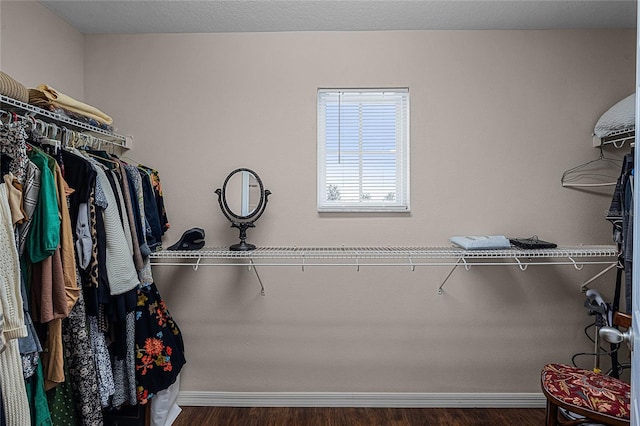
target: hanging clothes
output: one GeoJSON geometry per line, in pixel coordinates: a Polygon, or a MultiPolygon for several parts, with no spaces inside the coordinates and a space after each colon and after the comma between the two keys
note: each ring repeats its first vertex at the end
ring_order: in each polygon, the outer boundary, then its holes
{"type": "Polygon", "coordinates": [[[0,183],[0,244],[3,248],[0,252],[0,273],[3,277],[0,281],[0,310],[4,320],[3,331],[3,338],[6,343],[4,350],[0,354],[0,370],[2,374],[0,385],[7,426],[30,426],[31,420],[28,401],[23,379],[22,366],[17,338],[27,337],[27,331],[24,321],[23,303],[20,288],[20,270],[17,249],[15,243],[7,190],[5,183],[0,183]]]}
{"type": "MultiPolygon", "coordinates": [[[[624,285],[625,311],[631,314],[632,300],[632,279],[633,251],[633,188],[634,156],[633,151],[624,156],[620,175],[617,181],[614,191],[611,203],[605,218],[613,224],[613,240],[617,244],[620,253],[619,260],[619,268],[624,269],[624,285]]],[[[617,294],[622,282],[616,282],[616,294],[617,294]]],[[[619,301],[614,300],[614,308],[618,307],[619,301]]]]}
{"type": "Polygon", "coordinates": [[[141,165],[134,166],[102,152],[85,153],[71,147],[49,146],[36,129],[27,127],[26,121],[15,120],[8,125],[0,122],[0,165],[2,172],[0,195],[2,222],[0,233],[0,272],[3,276],[0,293],[0,426],[48,425],[66,422],[93,426],[103,424],[102,409],[144,403],[171,387],[176,390],[176,379],[186,361],[181,333],[154,284],[149,254],[162,247],[162,236],[169,227],[158,171],[141,165]],[[90,155],[103,157],[97,160],[90,155]]]}
{"type": "Polygon", "coordinates": [[[100,184],[104,192],[106,199],[106,205],[103,211],[103,216],[105,229],[107,262],[109,266],[106,271],[109,282],[109,289],[112,295],[122,294],[135,288],[139,285],[139,282],[133,261],[133,252],[130,244],[128,243],[122,223],[115,194],[112,189],[104,169],[97,165],[94,165],[94,169],[97,173],[97,180],[100,184]]]}

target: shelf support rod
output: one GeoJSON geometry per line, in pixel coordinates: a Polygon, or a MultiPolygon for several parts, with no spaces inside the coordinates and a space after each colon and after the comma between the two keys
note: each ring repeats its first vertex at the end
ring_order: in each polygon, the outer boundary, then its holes
{"type": "Polygon", "coordinates": [[[587,288],[588,285],[603,275],[610,270],[619,265],[618,264],[617,262],[613,263],[583,283],[580,288],[581,292],[586,292],[587,288]]]}
{"type": "Polygon", "coordinates": [[[443,288],[445,284],[459,265],[460,263],[464,261],[464,257],[460,257],[456,263],[449,272],[442,282],[438,289],[437,294],[442,296],[443,292],[443,288]]]}
{"type": "Polygon", "coordinates": [[[264,296],[266,295],[264,286],[263,285],[262,281],[259,275],[255,264],[253,261],[253,259],[249,259],[250,264],[258,280],[259,284],[261,288],[261,295],[264,296]]]}

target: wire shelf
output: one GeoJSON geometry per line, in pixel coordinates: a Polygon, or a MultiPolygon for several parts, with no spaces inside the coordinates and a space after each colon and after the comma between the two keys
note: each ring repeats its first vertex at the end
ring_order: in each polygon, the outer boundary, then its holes
{"type": "Polygon", "coordinates": [[[121,147],[126,148],[126,137],[74,119],[31,105],[0,94],[0,104],[2,109],[8,112],[13,112],[18,113],[23,116],[30,113],[36,116],[34,118],[43,117],[60,124],[64,124],[73,130],[79,130],[91,133],[93,135],[98,135],[98,138],[107,143],[121,147]]]}
{"type": "Polygon", "coordinates": [[[301,267],[303,271],[310,266],[355,266],[359,272],[361,266],[404,266],[413,271],[419,266],[448,266],[452,268],[437,289],[439,295],[443,294],[443,287],[456,269],[461,266],[468,270],[474,265],[495,266],[516,265],[524,272],[531,265],[573,265],[577,270],[581,270],[585,264],[596,265],[608,265],[605,269],[583,284],[581,288],[584,292],[587,284],[616,266],[618,254],[616,246],[598,245],[559,247],[552,249],[528,249],[468,250],[452,247],[262,247],[249,251],[232,251],[226,248],[216,247],[192,251],[159,251],[150,255],[152,265],[175,266],[192,266],[195,271],[201,266],[245,266],[254,271],[261,288],[261,294],[265,296],[265,290],[257,266],[294,266],[301,267]]]}
{"type": "MultiPolygon", "coordinates": [[[[220,261],[236,259],[243,260],[251,260],[257,264],[270,265],[269,260],[274,261],[288,260],[294,264],[310,264],[313,260],[318,264],[333,260],[369,261],[402,260],[409,264],[416,264],[427,261],[450,261],[445,264],[456,264],[460,262],[476,261],[497,260],[513,260],[524,261],[561,259],[564,263],[576,263],[578,258],[583,263],[595,263],[595,258],[609,258],[606,263],[612,263],[611,258],[617,257],[616,246],[595,246],[560,247],[552,249],[530,249],[466,250],[454,247],[261,247],[251,251],[231,251],[226,248],[216,247],[207,247],[200,250],[188,251],[172,251],[166,250],[150,254],[152,264],[165,264],[169,260],[199,260],[220,261]]],[[[277,265],[283,264],[273,262],[277,265]]]]}

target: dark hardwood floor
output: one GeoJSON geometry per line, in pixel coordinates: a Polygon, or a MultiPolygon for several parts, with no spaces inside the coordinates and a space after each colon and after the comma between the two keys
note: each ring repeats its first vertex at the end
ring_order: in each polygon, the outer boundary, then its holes
{"type": "Polygon", "coordinates": [[[306,408],[260,407],[245,408],[239,407],[193,407],[185,406],[173,426],[229,425],[250,426],[287,426],[291,425],[316,426],[369,426],[373,425],[390,426],[436,425],[441,426],[540,426],[545,424],[545,409],[478,409],[456,408],[306,408]]]}

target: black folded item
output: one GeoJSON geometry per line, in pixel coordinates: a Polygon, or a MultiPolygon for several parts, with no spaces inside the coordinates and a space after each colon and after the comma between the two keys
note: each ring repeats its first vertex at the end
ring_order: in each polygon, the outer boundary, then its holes
{"type": "Polygon", "coordinates": [[[166,249],[168,250],[197,250],[201,249],[204,245],[205,231],[201,228],[191,228],[183,233],[183,234],[179,241],[166,249]]]}
{"type": "Polygon", "coordinates": [[[524,249],[543,249],[556,248],[557,244],[546,241],[541,240],[536,236],[529,238],[510,238],[509,240],[513,246],[524,249]]]}

